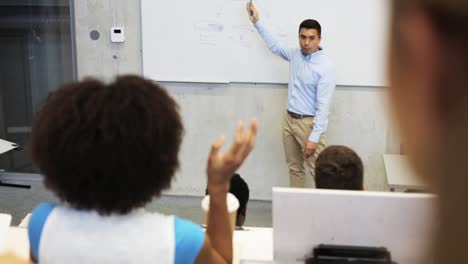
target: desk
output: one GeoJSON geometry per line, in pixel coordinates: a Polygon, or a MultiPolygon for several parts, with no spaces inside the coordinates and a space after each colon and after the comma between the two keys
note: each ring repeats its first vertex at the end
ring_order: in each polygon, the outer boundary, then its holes
{"type": "Polygon", "coordinates": [[[233,236],[234,252],[234,259],[240,261],[241,264],[273,263],[273,228],[245,227],[244,230],[235,231],[233,236]],[[235,256],[239,254],[239,257],[235,256]]]}
{"type": "MultiPolygon", "coordinates": [[[[239,231],[235,231],[233,237],[234,251],[236,255],[237,263],[247,264],[266,263],[272,263],[273,259],[273,244],[272,240],[273,232],[272,228],[245,227],[245,230],[239,231]]],[[[6,245],[6,251],[11,251],[19,257],[25,259],[29,259],[29,242],[26,228],[14,227],[10,227],[6,245]]]]}
{"type": "Polygon", "coordinates": [[[406,156],[403,155],[385,154],[383,156],[386,174],[389,186],[391,191],[400,190],[409,190],[407,189],[423,191],[426,185],[419,178],[415,176],[413,171],[410,167],[406,156]]]}
{"type": "Polygon", "coordinates": [[[6,251],[4,252],[12,252],[19,257],[28,261],[30,253],[28,236],[26,228],[14,227],[10,227],[8,232],[6,246],[6,251]]]}

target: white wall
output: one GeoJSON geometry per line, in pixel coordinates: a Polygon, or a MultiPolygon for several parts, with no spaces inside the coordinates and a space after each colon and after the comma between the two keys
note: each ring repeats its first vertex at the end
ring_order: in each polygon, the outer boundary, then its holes
{"type": "MultiPolygon", "coordinates": [[[[287,94],[286,86],[271,84],[233,83],[228,85],[223,84],[179,83],[163,83],[180,103],[186,128],[186,133],[181,152],[181,169],[178,173],[172,189],[169,193],[184,195],[203,195],[206,182],[204,177],[206,158],[212,140],[222,133],[230,137],[234,128],[235,122],[238,118],[246,120],[252,116],[257,116],[260,125],[257,147],[239,172],[245,177],[251,189],[251,197],[255,199],[271,199],[271,186],[286,186],[288,182],[287,171],[282,147],[280,126],[287,94]]],[[[140,9],[139,0],[84,0],[75,2],[77,54],[79,78],[92,75],[107,79],[119,73],[134,73],[141,74],[140,9]],[[109,29],[114,25],[125,26],[126,42],[122,44],[110,44],[109,29]],[[94,28],[101,33],[101,38],[95,41],[90,39],[89,34],[94,28]]],[[[354,148],[362,158],[365,165],[365,185],[368,190],[387,190],[382,154],[387,151],[398,152],[398,145],[388,119],[384,88],[338,87],[332,107],[328,136],[328,144],[343,144],[354,148]]]]}

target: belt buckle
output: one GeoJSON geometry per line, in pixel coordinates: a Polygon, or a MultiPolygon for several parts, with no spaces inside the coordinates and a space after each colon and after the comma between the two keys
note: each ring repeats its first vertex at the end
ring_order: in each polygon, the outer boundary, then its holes
{"type": "Polygon", "coordinates": [[[295,119],[302,119],[302,115],[300,114],[295,113],[290,111],[287,111],[289,116],[290,116],[295,119]]]}

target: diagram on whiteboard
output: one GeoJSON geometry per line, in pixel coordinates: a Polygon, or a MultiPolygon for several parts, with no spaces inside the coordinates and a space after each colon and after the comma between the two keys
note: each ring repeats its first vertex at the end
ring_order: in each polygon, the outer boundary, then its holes
{"type": "Polygon", "coordinates": [[[198,21],[194,26],[194,30],[199,33],[199,38],[200,44],[213,45],[217,45],[218,40],[221,36],[221,34],[224,30],[224,25],[216,21],[202,20],[203,21],[198,21]]]}

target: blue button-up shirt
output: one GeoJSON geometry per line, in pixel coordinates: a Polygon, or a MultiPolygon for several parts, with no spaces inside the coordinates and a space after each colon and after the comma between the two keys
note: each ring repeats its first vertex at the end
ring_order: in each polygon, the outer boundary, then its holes
{"type": "Polygon", "coordinates": [[[255,26],[269,48],[273,53],[290,62],[290,74],[288,88],[288,95],[287,110],[299,114],[315,116],[313,128],[308,140],[318,143],[321,135],[327,130],[329,112],[331,101],[336,85],[336,77],[335,68],[322,49],[309,55],[304,55],[299,47],[293,48],[287,48],[269,31],[262,19],[255,23],[255,26]]]}

